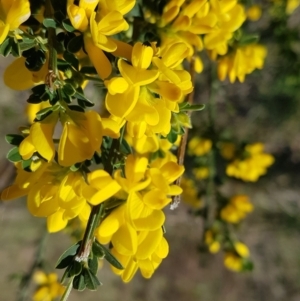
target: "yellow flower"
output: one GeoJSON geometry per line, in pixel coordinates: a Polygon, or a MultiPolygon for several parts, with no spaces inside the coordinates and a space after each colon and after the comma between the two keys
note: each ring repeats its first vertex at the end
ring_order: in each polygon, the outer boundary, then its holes
{"type": "Polygon", "coordinates": [[[248,8],[247,12],[247,16],[249,20],[254,21],[256,21],[260,19],[262,14],[262,10],[260,6],[258,5],[252,5],[252,6],[248,8]]]}
{"type": "Polygon", "coordinates": [[[213,231],[209,230],[208,229],[205,233],[205,242],[208,246],[210,253],[214,254],[218,252],[220,249],[221,245],[219,241],[215,240],[215,239],[213,231]]]}
{"type": "Polygon", "coordinates": [[[30,2],[27,0],[2,0],[0,3],[0,43],[1,45],[11,30],[12,32],[19,28],[20,25],[27,20],[30,16],[30,2]]]}
{"type": "Polygon", "coordinates": [[[188,146],[188,153],[189,155],[202,156],[206,154],[211,150],[212,146],[212,141],[208,139],[203,139],[195,136],[189,141],[188,146]]]}
{"type": "Polygon", "coordinates": [[[252,44],[237,48],[234,52],[223,57],[218,61],[218,76],[221,81],[225,80],[227,74],[231,83],[235,82],[236,78],[238,78],[240,82],[244,82],[246,75],[252,73],[256,69],[262,69],[267,52],[266,48],[264,46],[256,44],[252,44]]]}
{"type": "Polygon", "coordinates": [[[224,264],[228,269],[236,272],[240,272],[241,271],[243,267],[242,258],[238,256],[234,253],[230,252],[226,252],[224,258],[224,264]]]}
{"type": "Polygon", "coordinates": [[[298,7],[300,5],[300,1],[298,0],[287,0],[286,13],[289,15],[293,13],[298,7]]]}
{"type": "Polygon", "coordinates": [[[26,90],[34,86],[39,84],[44,83],[48,70],[48,65],[46,60],[46,62],[39,71],[29,71],[25,66],[25,57],[20,57],[15,60],[8,66],[4,72],[4,77],[3,75],[5,85],[12,89],[19,91],[22,90],[26,90]]]}
{"type": "Polygon", "coordinates": [[[194,168],[192,171],[196,179],[200,180],[203,179],[207,179],[209,175],[209,168],[207,167],[197,167],[199,168],[194,168]]]}
{"type": "Polygon", "coordinates": [[[220,215],[223,220],[229,223],[238,223],[243,219],[245,218],[247,214],[253,211],[253,206],[249,199],[247,195],[237,195],[233,197],[232,197],[227,205],[221,210],[220,215]]]}
{"type": "Polygon", "coordinates": [[[87,185],[82,185],[82,194],[87,201],[92,205],[97,205],[103,202],[111,197],[117,193],[121,188],[121,187],[106,171],[102,170],[95,170],[87,175],[87,180],[89,184],[87,185]]]}
{"type": "Polygon", "coordinates": [[[100,115],[94,111],[89,111],[84,113],[75,111],[67,110],[66,113],[61,113],[60,116],[63,126],[63,130],[58,149],[58,161],[61,166],[70,166],[76,163],[81,162],[87,159],[91,159],[96,151],[100,151],[100,147],[102,142],[102,124],[100,115]]]}
{"type": "Polygon", "coordinates": [[[247,156],[245,159],[236,159],[228,165],[226,169],[226,173],[228,176],[232,176],[236,178],[242,179],[244,181],[248,181],[253,182],[257,181],[259,177],[263,175],[267,172],[267,168],[274,163],[274,157],[271,155],[263,152],[263,144],[259,143],[255,143],[257,144],[247,145],[245,149],[247,156]]]}
{"type": "Polygon", "coordinates": [[[37,271],[36,273],[35,271],[33,278],[35,282],[38,286],[34,293],[33,297],[33,301],[53,301],[57,298],[62,296],[65,290],[65,288],[58,282],[58,278],[56,274],[54,273],[47,274],[41,271],[37,271]]]}

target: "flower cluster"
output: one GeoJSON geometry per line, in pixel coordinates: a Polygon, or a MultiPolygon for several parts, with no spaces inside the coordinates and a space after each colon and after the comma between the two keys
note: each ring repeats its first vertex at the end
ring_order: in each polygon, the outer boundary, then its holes
{"type": "Polygon", "coordinates": [[[244,158],[237,158],[230,163],[228,165],[226,169],[226,175],[240,179],[244,181],[255,182],[259,179],[259,177],[263,175],[267,172],[267,168],[274,163],[274,157],[269,154],[264,152],[264,145],[261,143],[256,143],[254,144],[250,144],[245,146],[244,151],[245,153],[243,154],[244,158]]]}
{"type": "Polygon", "coordinates": [[[56,299],[57,298],[62,296],[65,290],[65,289],[58,281],[58,276],[54,273],[46,274],[42,271],[36,271],[33,277],[35,282],[38,286],[35,291],[33,295],[33,301],[52,301],[56,299]]]}
{"type": "Polygon", "coordinates": [[[230,197],[229,203],[220,211],[220,215],[221,219],[229,223],[234,223],[232,224],[238,223],[243,219],[245,218],[247,214],[253,211],[253,206],[249,199],[247,195],[237,195],[231,198],[230,197]]]}

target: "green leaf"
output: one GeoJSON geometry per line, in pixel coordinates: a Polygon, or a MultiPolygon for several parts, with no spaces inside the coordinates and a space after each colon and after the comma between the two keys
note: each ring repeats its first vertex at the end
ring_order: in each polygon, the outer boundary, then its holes
{"type": "Polygon", "coordinates": [[[20,144],[24,139],[24,137],[20,135],[14,134],[9,134],[5,136],[5,138],[6,142],[12,145],[19,146],[20,144]]]}
{"type": "Polygon", "coordinates": [[[102,245],[101,245],[95,241],[92,246],[92,251],[95,256],[93,257],[102,258],[100,259],[104,258],[105,254],[105,252],[103,250],[102,245]]]}
{"type": "Polygon", "coordinates": [[[252,35],[243,35],[239,41],[239,45],[242,46],[243,46],[256,43],[259,41],[259,36],[254,34],[252,35]]]}
{"type": "Polygon", "coordinates": [[[83,35],[80,35],[75,37],[70,40],[67,46],[67,50],[72,53],[76,53],[76,52],[80,51],[83,45],[83,35]]]}
{"type": "Polygon", "coordinates": [[[69,109],[74,110],[72,111],[85,112],[85,110],[81,107],[77,105],[69,105],[69,107],[68,105],[69,109]]]}
{"type": "Polygon", "coordinates": [[[63,90],[65,94],[69,96],[73,96],[76,92],[76,90],[70,83],[66,83],[63,87],[63,90]]]}
{"type": "Polygon", "coordinates": [[[205,107],[205,105],[203,104],[196,105],[192,105],[186,102],[181,104],[180,103],[179,109],[180,107],[180,112],[189,111],[200,111],[204,109],[205,107]]]}
{"type": "Polygon", "coordinates": [[[83,274],[80,274],[76,276],[73,281],[73,288],[79,291],[83,291],[86,287],[85,279],[83,274]]]}
{"type": "Polygon", "coordinates": [[[116,268],[121,270],[124,269],[124,268],[120,262],[111,254],[109,250],[102,245],[97,241],[95,241],[94,244],[96,244],[98,248],[102,248],[102,249],[104,253],[104,258],[112,265],[116,268]]]}
{"type": "Polygon", "coordinates": [[[71,66],[73,66],[77,71],[79,68],[79,62],[77,58],[76,59],[75,55],[67,51],[66,50],[63,54],[63,58],[68,62],[69,62],[71,66]]]}
{"type": "Polygon", "coordinates": [[[24,41],[20,43],[19,42],[20,49],[21,51],[25,51],[30,49],[36,46],[36,41],[34,40],[29,40],[28,42],[24,42],[24,41]]]}
{"type": "Polygon", "coordinates": [[[132,149],[131,147],[125,139],[122,139],[122,141],[120,145],[120,151],[123,153],[128,155],[129,154],[133,153],[132,149]]]}
{"type": "Polygon", "coordinates": [[[46,108],[45,108],[41,110],[37,113],[36,114],[36,119],[40,121],[44,119],[52,113],[53,109],[52,107],[48,107],[46,108]]]}
{"type": "Polygon", "coordinates": [[[76,254],[79,247],[81,243],[81,241],[73,245],[69,248],[61,255],[56,264],[56,268],[59,269],[63,269],[65,268],[72,262],[73,258],[76,254]]]}
{"type": "Polygon", "coordinates": [[[65,30],[69,32],[71,32],[75,31],[75,29],[72,25],[69,19],[66,19],[62,21],[62,24],[65,30]]]}
{"type": "Polygon", "coordinates": [[[81,163],[76,163],[70,167],[70,170],[74,172],[78,170],[81,166],[81,163]]]}
{"type": "Polygon", "coordinates": [[[5,57],[6,57],[10,54],[12,47],[11,42],[10,44],[10,40],[9,38],[5,38],[7,39],[1,44],[0,49],[0,53],[5,57]]]}
{"type": "Polygon", "coordinates": [[[171,130],[167,136],[168,141],[173,144],[174,143],[177,141],[177,135],[173,130],[172,128],[171,130]]]}
{"type": "Polygon", "coordinates": [[[43,25],[47,28],[56,28],[57,26],[56,21],[54,19],[50,18],[44,18],[43,23],[43,25]]]}
{"type": "Polygon", "coordinates": [[[21,55],[21,50],[18,42],[15,41],[14,38],[10,38],[10,43],[12,48],[11,49],[11,54],[16,57],[20,57],[21,55]]]}
{"type": "Polygon", "coordinates": [[[30,171],[30,166],[32,161],[29,159],[30,160],[26,160],[22,161],[22,169],[25,170],[29,171],[30,173],[31,169],[30,171]]]}
{"type": "Polygon", "coordinates": [[[94,103],[85,97],[85,95],[77,91],[76,92],[74,95],[74,97],[75,97],[79,100],[81,100],[85,103],[83,104],[89,107],[94,106],[94,103]]]}
{"type": "Polygon", "coordinates": [[[34,94],[41,95],[45,92],[46,88],[46,85],[45,84],[42,84],[38,85],[34,87],[31,89],[34,94]]]}
{"type": "Polygon", "coordinates": [[[80,71],[81,73],[88,74],[97,74],[97,72],[95,68],[90,66],[85,66],[81,68],[80,71]]]}
{"type": "Polygon", "coordinates": [[[75,260],[74,260],[70,267],[68,274],[68,277],[76,276],[80,274],[82,271],[82,263],[75,260]]]}
{"type": "Polygon", "coordinates": [[[35,104],[41,103],[43,101],[40,97],[39,95],[35,94],[31,94],[27,100],[28,103],[35,104]]]}
{"type": "Polygon", "coordinates": [[[9,161],[14,162],[19,162],[23,160],[19,152],[19,151],[18,147],[15,147],[11,149],[8,153],[6,157],[9,161]]]}
{"type": "Polygon", "coordinates": [[[100,284],[101,284],[97,277],[98,276],[96,276],[89,271],[91,270],[85,269],[83,271],[84,280],[87,288],[93,291],[95,291],[100,284]]]}
{"type": "Polygon", "coordinates": [[[94,257],[88,259],[88,266],[91,272],[95,275],[97,274],[98,268],[98,258],[96,256],[92,256],[94,257]]]}
{"type": "Polygon", "coordinates": [[[252,261],[249,259],[243,259],[243,265],[242,270],[245,271],[252,271],[254,269],[254,265],[252,261]]]}

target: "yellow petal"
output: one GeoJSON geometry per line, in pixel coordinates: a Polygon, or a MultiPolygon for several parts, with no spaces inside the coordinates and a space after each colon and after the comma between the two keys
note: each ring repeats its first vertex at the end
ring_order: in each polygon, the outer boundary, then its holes
{"type": "Polygon", "coordinates": [[[130,65],[123,60],[121,58],[118,62],[118,66],[121,74],[131,85],[138,85],[140,86],[149,84],[157,79],[160,73],[156,70],[150,70],[138,69],[130,65]]]}
{"type": "Polygon", "coordinates": [[[139,42],[138,42],[134,45],[132,53],[132,65],[137,68],[142,69],[146,69],[150,66],[153,55],[153,49],[150,45],[146,45],[139,42]]]}
{"type": "Polygon", "coordinates": [[[67,225],[67,223],[68,221],[63,218],[63,212],[64,211],[60,210],[49,216],[48,215],[47,222],[47,228],[50,233],[51,233],[57,232],[64,229],[67,225]]]}
{"type": "Polygon", "coordinates": [[[122,225],[118,230],[113,236],[112,239],[112,243],[117,252],[123,255],[132,255],[136,253],[137,247],[137,234],[135,230],[129,225],[122,225]]]}

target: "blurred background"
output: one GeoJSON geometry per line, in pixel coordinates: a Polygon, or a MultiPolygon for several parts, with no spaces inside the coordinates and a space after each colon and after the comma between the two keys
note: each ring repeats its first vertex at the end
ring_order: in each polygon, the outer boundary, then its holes
{"type": "MultiPolygon", "coordinates": [[[[226,129],[239,141],[264,142],[266,151],[274,155],[275,162],[266,175],[260,178],[258,182],[247,184],[232,180],[224,189],[234,192],[242,190],[248,194],[255,207],[254,211],[245,219],[239,230],[239,236],[249,247],[254,265],[254,271],[235,274],[224,267],[222,253],[214,255],[199,251],[199,246],[203,233],[203,224],[200,218],[191,216],[189,207],[183,203],[174,211],[167,209],[166,236],[170,246],[170,253],[150,280],[145,280],[138,273],[129,284],[123,284],[120,279],[113,274],[106,262],[97,275],[103,284],[96,292],[72,292],[70,300],[133,301],[171,300],[182,301],[204,300],[209,301],[300,301],[300,130],[300,11],[299,7],[292,15],[284,17],[276,17],[276,5],[272,13],[263,15],[259,21],[247,24],[249,30],[260,33],[260,43],[266,45],[268,52],[264,68],[247,76],[245,82],[231,84],[227,81],[219,83],[215,97],[215,128],[220,131],[226,129]]],[[[28,272],[34,259],[39,241],[45,236],[45,220],[31,217],[26,208],[26,200],[21,200],[0,203],[0,300],[6,301],[17,300],[20,275],[28,272]]],[[[19,125],[27,125],[25,113],[26,100],[29,94],[25,92],[16,92],[9,89],[0,81],[1,96],[0,107],[0,190],[12,183],[14,176],[13,165],[4,159],[10,147],[4,140],[5,134],[18,132],[19,125]]],[[[72,242],[64,233],[46,235],[45,258],[52,268],[60,255],[72,242]]],[[[197,102],[207,104],[210,92],[209,80],[213,65],[203,56],[206,67],[204,72],[198,76],[195,97],[197,102]]],[[[200,135],[208,117],[208,110],[193,113],[193,118],[200,135]]],[[[12,59],[0,57],[1,75],[12,59]]],[[[97,101],[97,90],[91,88],[88,92],[91,99],[97,101]]],[[[31,284],[28,295],[35,287],[31,284]]]]}

